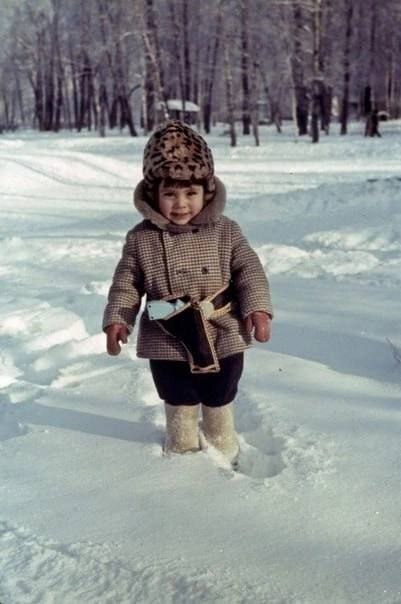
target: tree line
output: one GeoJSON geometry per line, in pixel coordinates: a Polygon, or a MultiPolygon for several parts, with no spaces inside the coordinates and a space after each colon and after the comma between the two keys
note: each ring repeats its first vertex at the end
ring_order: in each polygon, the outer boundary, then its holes
{"type": "Polygon", "coordinates": [[[391,118],[399,118],[401,112],[401,3],[397,0],[216,0],[3,0],[0,12],[0,131],[24,127],[47,131],[95,129],[103,136],[109,128],[126,128],[134,137],[140,130],[146,133],[171,113],[168,101],[176,98],[180,103],[180,115],[186,115],[185,103],[194,102],[201,110],[195,115],[199,125],[208,133],[216,120],[226,122],[232,146],[236,144],[236,130],[240,126],[244,135],[251,134],[258,145],[260,122],[273,122],[280,131],[282,118],[293,118],[299,135],[310,134],[316,143],[322,130],[328,134],[333,117],[341,122],[341,134],[347,134],[350,116],[361,117],[379,111],[391,118]]]}

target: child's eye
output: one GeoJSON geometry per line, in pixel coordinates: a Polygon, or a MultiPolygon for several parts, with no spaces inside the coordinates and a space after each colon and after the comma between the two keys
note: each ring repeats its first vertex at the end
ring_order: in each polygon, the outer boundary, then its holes
{"type": "Polygon", "coordinates": [[[197,192],[192,190],[191,189],[188,193],[188,196],[193,196],[197,194],[197,192]]]}

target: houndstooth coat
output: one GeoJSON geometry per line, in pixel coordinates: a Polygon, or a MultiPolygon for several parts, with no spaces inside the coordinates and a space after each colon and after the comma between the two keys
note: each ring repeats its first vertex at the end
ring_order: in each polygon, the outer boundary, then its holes
{"type": "MultiPolygon", "coordinates": [[[[189,229],[182,232],[171,231],[167,220],[146,201],[143,180],[136,188],[134,197],[135,205],[145,219],[128,232],[120,260],[115,271],[104,314],[103,329],[114,323],[125,324],[132,330],[141,305],[141,299],[145,294],[148,301],[189,295],[196,301],[214,293],[231,282],[235,293],[235,309],[228,314],[209,320],[211,332],[218,358],[223,358],[242,351],[250,345],[251,337],[245,332],[243,318],[255,311],[264,311],[273,316],[268,282],[263,268],[257,256],[243,235],[238,224],[222,214],[225,203],[225,187],[216,177],[216,196],[192,221],[189,229]]],[[[174,360],[187,360],[184,347],[178,340],[164,332],[155,321],[150,321],[146,311],[141,314],[137,344],[137,355],[144,358],[174,360]]]]}

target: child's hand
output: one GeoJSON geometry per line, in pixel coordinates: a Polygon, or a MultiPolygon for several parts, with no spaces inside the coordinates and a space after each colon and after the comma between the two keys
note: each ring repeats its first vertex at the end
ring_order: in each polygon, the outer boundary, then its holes
{"type": "Polygon", "coordinates": [[[255,339],[260,342],[266,342],[270,340],[271,334],[271,318],[266,312],[260,311],[255,311],[246,317],[245,322],[245,328],[248,334],[252,336],[252,331],[255,339]]]}
{"type": "Polygon", "coordinates": [[[126,325],[122,324],[112,324],[105,329],[107,336],[107,351],[109,355],[113,356],[117,356],[121,352],[121,348],[120,343],[126,344],[128,340],[129,331],[126,325]]]}

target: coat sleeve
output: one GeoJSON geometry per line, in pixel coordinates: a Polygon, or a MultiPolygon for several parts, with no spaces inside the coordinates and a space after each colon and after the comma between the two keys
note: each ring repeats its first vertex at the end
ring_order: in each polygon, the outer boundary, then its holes
{"type": "Polygon", "coordinates": [[[136,251],[136,241],[135,232],[130,231],[127,235],[121,258],[116,267],[108,296],[108,302],[105,308],[103,319],[103,331],[109,326],[116,323],[125,324],[131,331],[135,323],[136,317],[140,308],[141,299],[144,294],[144,280],[142,271],[139,265],[138,258],[136,251]]]}
{"type": "Polygon", "coordinates": [[[234,286],[239,304],[240,315],[244,318],[254,311],[264,311],[273,317],[273,309],[271,300],[269,283],[263,267],[256,253],[251,247],[243,234],[238,224],[233,221],[232,226],[232,245],[231,268],[232,282],[234,286]]]}

